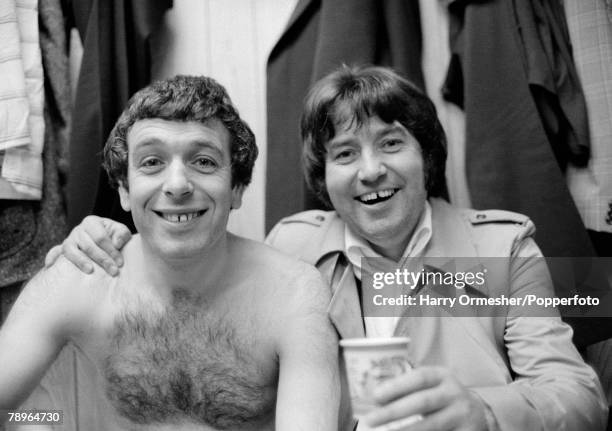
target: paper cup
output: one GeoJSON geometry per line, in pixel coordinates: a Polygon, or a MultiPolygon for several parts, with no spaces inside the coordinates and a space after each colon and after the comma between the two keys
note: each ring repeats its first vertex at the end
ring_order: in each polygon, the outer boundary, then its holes
{"type": "MultiPolygon", "coordinates": [[[[345,362],[353,415],[357,420],[378,406],[372,396],[372,390],[382,382],[408,372],[413,368],[409,356],[409,349],[410,339],[406,337],[395,337],[391,338],[357,338],[339,340],[345,362]]],[[[402,420],[402,426],[418,421],[421,416],[415,416],[402,420]]],[[[394,429],[385,427],[379,429],[394,429]]]]}

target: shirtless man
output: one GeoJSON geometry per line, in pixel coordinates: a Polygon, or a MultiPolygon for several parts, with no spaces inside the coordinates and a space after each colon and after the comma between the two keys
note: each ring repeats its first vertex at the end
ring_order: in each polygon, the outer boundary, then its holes
{"type": "MultiPolygon", "coordinates": [[[[395,430],[404,419],[420,413],[424,419],[406,429],[424,431],[540,430],[579,431],[604,429],[608,412],[601,386],[593,370],[585,364],[571,342],[571,330],[552,309],[549,316],[532,317],[524,306],[508,306],[501,317],[490,312],[461,316],[440,306],[432,316],[422,315],[420,307],[404,307],[399,315],[372,316],[366,307],[368,286],[360,278],[368,269],[364,258],[373,257],[394,269],[409,268],[412,262],[437,268],[441,256],[456,265],[457,271],[469,271],[477,263],[487,269],[486,285],[470,293],[484,298],[519,297],[529,294],[547,298],[554,292],[546,264],[533,238],[535,227],[528,217],[505,211],[480,211],[456,208],[440,198],[444,193],[445,139],[432,102],[409,82],[389,69],[378,67],[341,67],[315,83],[306,100],[301,126],[306,177],[311,188],[333,211],[312,210],[292,215],[280,221],[268,236],[267,243],[316,266],[329,282],[333,295],[329,308],[330,317],[342,338],[402,336],[411,337],[411,356],[417,366],[410,372],[384,382],[373,393],[379,405],[360,421],[358,431],[371,427],[395,430]]],[[[111,242],[120,243],[126,228],[98,218],[89,218],[64,242],[64,254],[75,262],[101,262],[111,260],[106,256],[111,242]]],[[[425,284],[414,295],[440,296],[432,286],[425,284]]],[[[348,419],[342,431],[355,429],[348,419]]],[[[49,260],[62,250],[56,248],[49,260]]]]}
{"type": "Polygon", "coordinates": [[[102,384],[97,389],[109,409],[103,424],[91,424],[91,429],[232,429],[329,430],[337,428],[338,393],[337,364],[337,339],[325,312],[330,294],[316,269],[284,256],[269,247],[226,232],[229,211],[240,206],[242,194],[250,179],[257,151],[252,132],[240,118],[222,86],[209,78],[180,76],[148,86],[133,97],[111,133],[104,151],[104,165],[118,190],[124,210],[131,211],[138,232],[124,249],[124,266],[117,278],[97,269],[86,275],[63,258],[31,280],[19,297],[0,332],[0,409],[15,409],[28,396],[65,344],[72,343],[97,366],[102,384]]]}

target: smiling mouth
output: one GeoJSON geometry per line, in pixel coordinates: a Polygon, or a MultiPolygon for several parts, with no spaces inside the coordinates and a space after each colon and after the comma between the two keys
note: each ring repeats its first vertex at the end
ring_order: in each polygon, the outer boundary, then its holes
{"type": "Polygon", "coordinates": [[[153,211],[159,216],[165,220],[172,223],[184,223],[201,216],[207,211],[203,210],[200,211],[187,213],[168,213],[153,211]]]}
{"type": "Polygon", "coordinates": [[[394,196],[399,189],[386,189],[375,192],[367,193],[359,196],[355,198],[355,199],[364,204],[368,205],[372,205],[389,200],[390,198],[394,196]]]}

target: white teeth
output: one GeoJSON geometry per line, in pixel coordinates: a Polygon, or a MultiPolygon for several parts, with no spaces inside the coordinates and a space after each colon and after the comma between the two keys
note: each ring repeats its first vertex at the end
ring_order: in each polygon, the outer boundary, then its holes
{"type": "Polygon", "coordinates": [[[360,200],[367,201],[373,200],[377,198],[377,193],[368,193],[370,194],[363,195],[360,200]]]}
{"type": "Polygon", "coordinates": [[[180,223],[189,221],[198,216],[199,215],[198,211],[193,213],[177,214],[168,214],[162,213],[162,217],[166,220],[173,223],[180,223]]]}
{"type": "Polygon", "coordinates": [[[388,190],[384,190],[376,192],[365,194],[359,197],[359,199],[363,202],[368,202],[373,200],[378,199],[386,198],[392,196],[396,192],[392,189],[386,189],[388,190]]]}

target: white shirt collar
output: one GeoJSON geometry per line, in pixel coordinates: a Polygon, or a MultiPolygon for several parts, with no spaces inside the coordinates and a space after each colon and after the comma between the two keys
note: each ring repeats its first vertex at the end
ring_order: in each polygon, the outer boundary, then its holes
{"type": "MultiPolygon", "coordinates": [[[[416,226],[413,234],[406,247],[402,256],[405,258],[412,258],[421,256],[432,236],[432,212],[430,204],[426,200],[422,214],[416,226]]],[[[366,240],[354,234],[345,224],[345,252],[348,259],[351,262],[355,276],[361,280],[361,257],[376,257],[383,258],[380,254],[373,250],[366,240]]],[[[392,337],[400,317],[369,317],[365,316],[364,322],[366,337],[392,337]]],[[[394,263],[394,266],[403,265],[410,259],[403,259],[404,263],[394,263]]]]}
{"type": "MultiPolygon", "coordinates": [[[[424,209],[411,237],[402,255],[404,257],[416,257],[420,256],[431,239],[432,233],[432,211],[429,202],[425,201],[424,209]]],[[[365,240],[351,231],[345,223],[345,253],[349,261],[352,265],[356,276],[361,280],[361,257],[383,257],[373,249],[370,244],[365,240]]]]}

